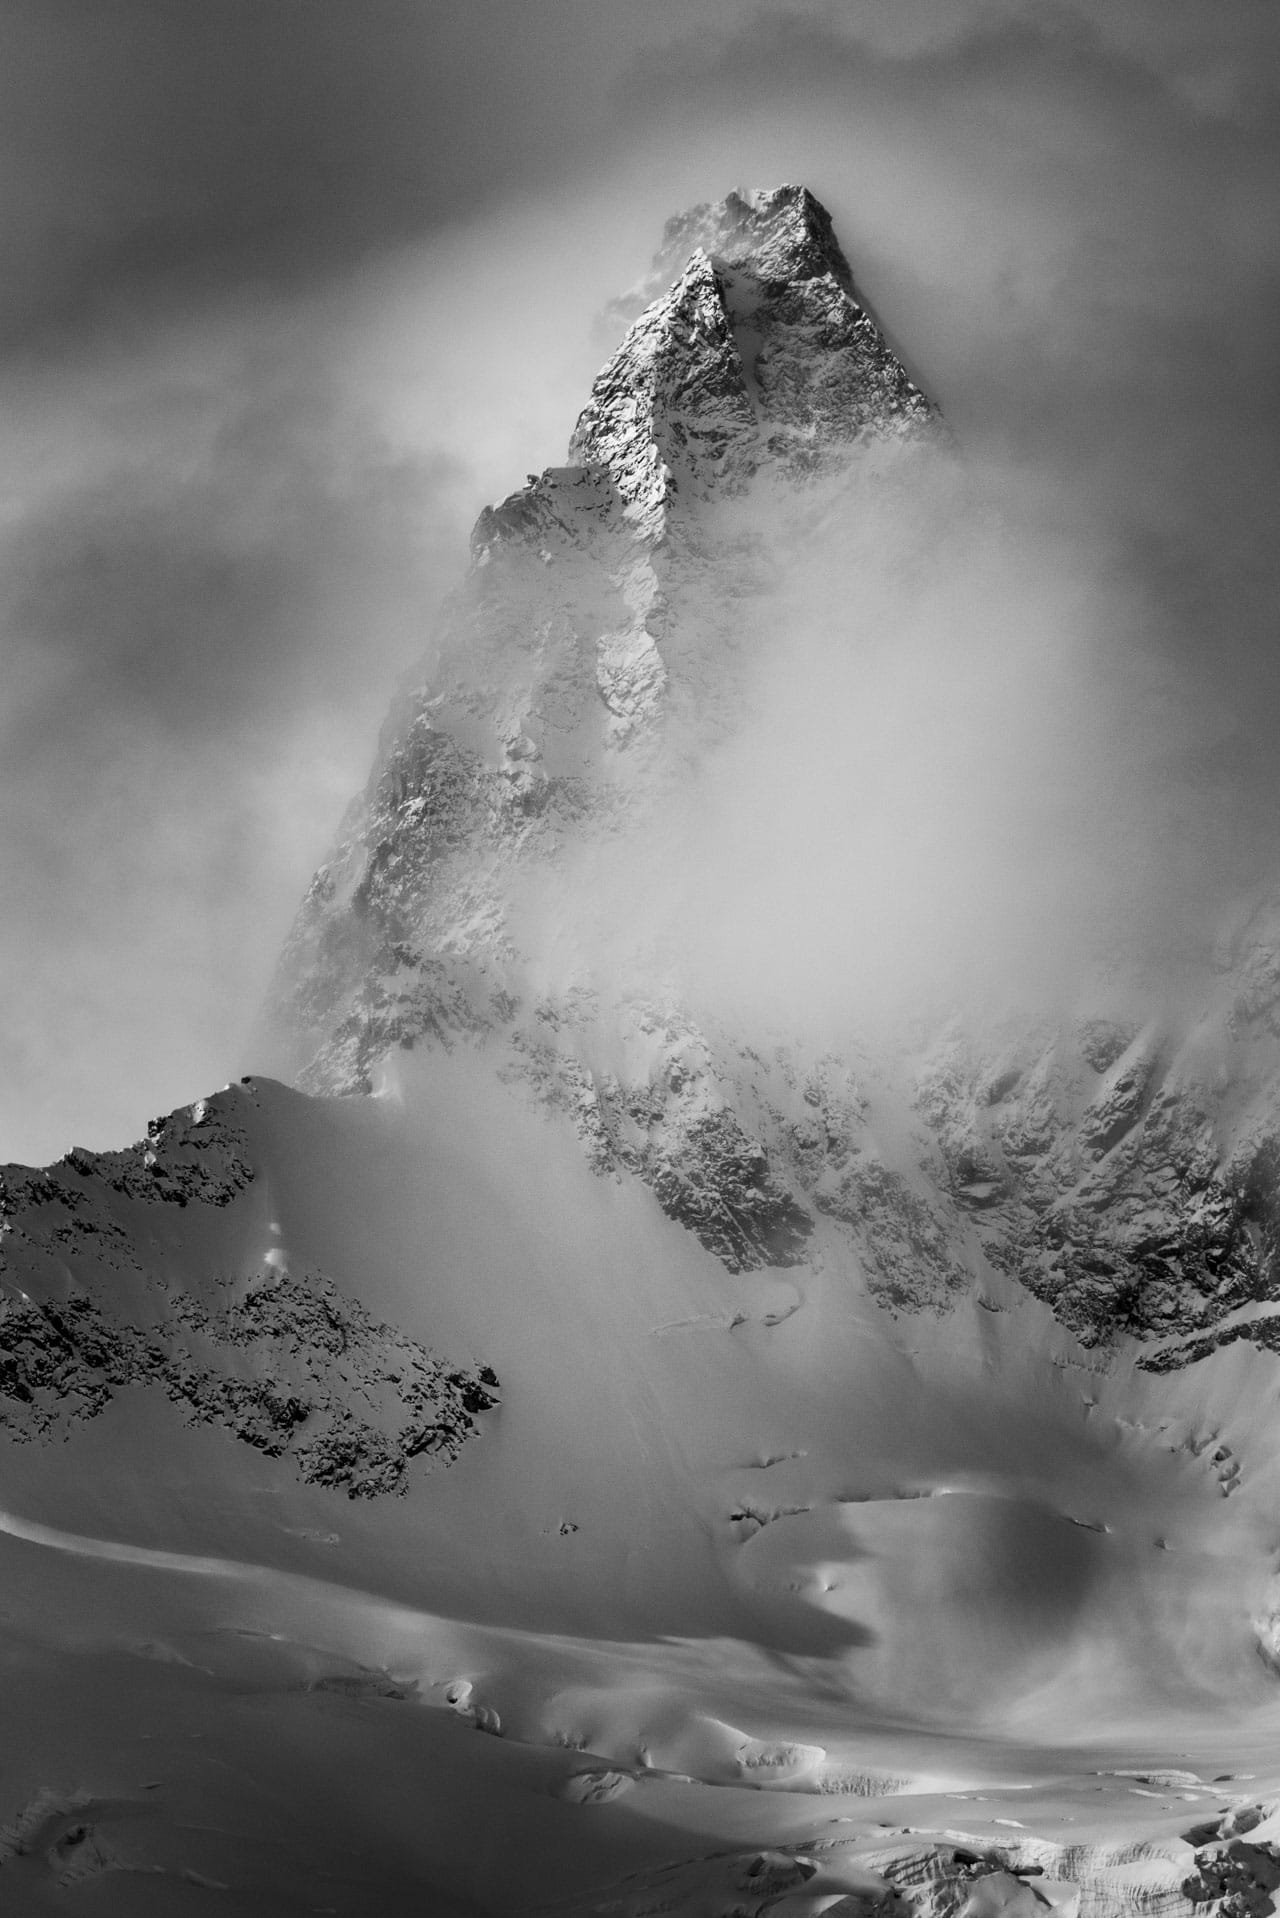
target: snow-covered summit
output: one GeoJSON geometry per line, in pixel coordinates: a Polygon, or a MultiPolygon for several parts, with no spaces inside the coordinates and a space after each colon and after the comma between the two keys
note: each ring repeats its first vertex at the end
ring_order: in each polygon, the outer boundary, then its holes
{"type": "Polygon", "coordinates": [[[859,299],[848,262],[838,242],[829,213],[806,187],[787,183],[775,188],[731,193],[719,202],[699,204],[667,221],[661,245],[645,275],[630,290],[611,303],[607,313],[621,330],[665,291],[697,250],[731,267],[751,265],[766,279],[795,281],[832,275],[854,299],[859,299]]]}
{"type": "Polygon", "coordinates": [[[656,288],[597,379],[570,441],[567,458],[479,516],[472,538],[472,572],[450,606],[441,654],[425,682],[396,706],[369,784],[302,908],[282,968],[275,1003],[324,1085],[364,1084],[379,1052],[424,1031],[487,1028],[493,999],[519,1000],[525,983],[510,923],[510,891],[522,873],[596,832],[660,780],[679,740],[684,753],[729,724],[735,695],[738,612],[751,560],[720,536],[719,509],[758,494],[766,518],[784,498],[803,502],[814,476],[855,471],[869,444],[927,450],[947,440],[936,406],[911,380],[858,295],[826,212],[804,188],[787,186],[698,208],[669,225],[646,291],[656,288]]]}
{"type": "Polygon", "coordinates": [[[827,212],[805,188],[785,186],[700,207],[670,222],[650,274],[614,312],[639,311],[617,351],[598,377],[570,444],[570,461],[605,467],[638,531],[659,536],[675,503],[742,489],[761,464],[780,464],[797,475],[827,466],[859,438],[937,431],[938,411],[894,355],[856,287],[827,212]]]}

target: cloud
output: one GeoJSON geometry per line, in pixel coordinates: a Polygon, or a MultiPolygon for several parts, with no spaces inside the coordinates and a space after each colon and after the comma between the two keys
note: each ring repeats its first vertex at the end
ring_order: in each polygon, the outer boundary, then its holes
{"type": "Polygon", "coordinates": [[[940,400],[971,454],[1058,489],[1057,511],[1074,525],[1084,564],[1121,578],[1149,601],[1168,657],[1200,681],[1202,696],[1233,708],[1244,754],[1263,755],[1279,689],[1273,633],[1280,580],[1269,524],[1280,475],[1280,377],[1273,336],[1280,263],[1280,102],[1258,81],[1280,55],[1280,23],[1273,10],[1238,4],[1206,17],[1202,8],[1012,6],[916,14],[908,44],[860,24],[883,10],[764,10],[719,32],[699,32],[638,58],[625,90],[670,147],[644,188],[677,203],[713,170],[751,179],[804,176],[830,207],[856,273],[912,367],[940,400]]]}

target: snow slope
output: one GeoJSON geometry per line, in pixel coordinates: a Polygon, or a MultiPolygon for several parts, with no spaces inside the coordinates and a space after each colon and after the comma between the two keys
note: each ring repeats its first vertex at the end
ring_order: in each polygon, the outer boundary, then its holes
{"type": "Polygon", "coordinates": [[[46,1899],[119,1912],[204,1910],[212,1877],[228,1910],[412,1911],[649,1910],[662,1882],[673,1911],[725,1910],[757,1855],[829,1859],[795,1911],[858,1887],[869,1846],[897,1884],[908,1853],[948,1861],[949,1832],[1034,1864],[1027,1840],[1081,1843],[1123,1909],[1134,1866],[1097,1848],[1156,1845],[1166,1880],[1194,1869],[1179,1832],[1274,1789],[1275,1693],[1258,1649],[1276,1548],[1272,1360],[1243,1341],[1170,1378],[1088,1355],[1015,1285],[939,1316],[886,1313],[830,1239],[800,1266],[732,1276],[639,1185],[599,1179],[571,1133],[468,1055],[405,1062],[400,1087],[373,1100],[318,1100],[260,1080],[206,1102],[238,1131],[253,1178],[220,1208],[168,1203],[153,1235],[153,1273],[259,1273],[271,1251],[459,1367],[489,1364],[502,1384],[452,1464],[411,1459],[404,1492],[371,1499],[318,1483],[143,1376],[56,1438],[5,1447],[6,1716],[21,1723],[35,1699],[40,1731],[12,1748],[5,1783],[10,1820],[52,1818],[15,1866],[46,1899]],[[56,1891],[57,1832],[85,1827],[83,1870],[77,1890],[56,1891]],[[485,1842],[496,1821],[519,1845],[485,1842]]]}

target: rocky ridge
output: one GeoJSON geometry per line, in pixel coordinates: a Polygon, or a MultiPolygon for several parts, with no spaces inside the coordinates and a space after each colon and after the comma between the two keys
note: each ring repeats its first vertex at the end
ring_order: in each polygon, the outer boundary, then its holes
{"type": "MultiPolygon", "coordinates": [[[[1265,1704],[1280,1666],[1280,1581],[1259,1584],[1275,1501],[1262,1420],[1236,1419],[1230,1395],[1265,1369],[1229,1363],[1187,1386],[1160,1378],[1234,1345],[1280,1351],[1275,1265],[1280,1105],[1280,913],[1266,896],[1245,902],[1207,975],[1175,1007],[1114,978],[1076,1015],[977,1022],[920,1008],[911,1025],[827,1050],[696,1003],[674,975],[624,981],[535,965],[522,945],[521,888],[555,889],[576,848],[626,846],[616,827],[733,722],[733,611],[767,571],[735,535],[737,505],[830,514],[842,477],[946,444],[934,410],[870,332],[821,208],[792,188],[699,210],[671,228],[637,319],[582,417],[570,457],[484,517],[444,657],[391,716],[379,761],[298,921],[277,994],[311,1087],[362,1094],[408,1049],[468,1054],[424,1087],[433,1129],[418,1135],[413,1107],[349,1109],[248,1081],[154,1122],[138,1146],[0,1171],[0,1432],[12,1445],[14,1493],[84,1472],[85,1444],[66,1446],[60,1472],[33,1451],[90,1429],[107,1455],[137,1392],[213,1437],[178,1453],[178,1473],[220,1496],[219,1441],[238,1495],[293,1497],[283,1476],[356,1500],[397,1494],[458,1457],[498,1402],[493,1370],[441,1356],[360,1299],[490,1342],[511,1388],[498,1441],[394,1511],[383,1531],[409,1543],[415,1606],[381,1607],[365,1548],[385,1514],[350,1510],[345,1582],[312,1576],[339,1534],[290,1525],[310,1572],[276,1581],[236,1561],[164,1553],[216,1597],[216,1631],[162,1633],[131,1612],[119,1646],[100,1638],[98,1587],[74,1576],[106,1541],[46,1532],[72,1576],[37,1593],[57,1621],[48,1696],[71,1666],[73,1770],[12,1779],[0,1853],[5,1879],[55,1897],[109,1873],[173,1871],[166,1896],[242,1889],[189,1865],[210,1789],[209,1698],[230,1683],[242,1744],[218,1743],[218,1846],[258,1830],[283,1859],[284,1898],[382,1897],[378,1846],[349,1847],[352,1787],[363,1767],[378,1787],[366,1831],[411,1842],[430,1812],[473,1895],[476,1857],[460,1845],[493,1778],[431,1720],[505,1735],[506,1760],[523,1877],[494,1910],[846,1913],[893,1918],[1103,1918],[1115,1911],[1267,1918],[1280,1891],[1275,1775],[1151,1768],[1191,1734],[1156,1716],[1160,1748],[1117,1746],[1103,1691],[1146,1651],[1201,1688],[1232,1681],[1226,1762],[1254,1763],[1253,1685],[1265,1704]],[[621,1645],[615,1595],[584,1634],[579,1604],[614,1549],[623,1595],[705,1539],[760,1636],[741,1678],[724,1660],[743,1613],[647,1620],[645,1648],[621,1645]],[[971,1765],[948,1718],[942,1764],[861,1741],[880,1708],[859,1686],[906,1611],[887,1697],[907,1714],[916,1667],[977,1668],[973,1710],[999,1734],[971,1765]],[[149,1700],[152,1669],[197,1701],[177,1760],[149,1742],[121,1798],[78,1755],[95,1712],[117,1747],[118,1698],[149,1700]],[[580,1894],[550,1902],[533,1812],[552,1812],[543,1862],[574,1847],[573,1822],[635,1788],[659,1849],[629,1851],[607,1886],[592,1834],[580,1894]],[[1081,1647],[1102,1675],[1027,1774],[1015,1744],[1027,1675],[1088,1682],[1081,1647]],[[1206,1658],[1149,1603],[1148,1583],[1180,1623],[1228,1568],[1241,1587],[1199,1629],[1241,1638],[1239,1666],[1206,1658]],[[630,1191],[594,1188],[555,1134],[569,1133],[602,1180],[639,1184],[731,1274],[788,1270],[786,1280],[727,1285],[630,1191]],[[518,1617],[527,1587],[570,1593],[574,1636],[513,1630],[494,1574],[508,1560],[518,1617]],[[773,1632],[779,1607],[838,1626],[844,1660],[773,1632]],[[789,1677],[838,1751],[784,1737],[789,1677]],[[741,1684],[760,1738],[695,1708],[741,1684]],[[1092,1636],[1081,1588],[1126,1611],[1124,1637],[1092,1636]],[[466,1556],[492,1634],[471,1622],[447,1581],[466,1556]],[[308,1823],[293,1826],[269,1765],[301,1770],[308,1823]],[[486,1072],[548,1109],[548,1126],[522,1126],[486,1072]],[[510,1203],[508,1253],[494,1258],[480,1213],[510,1203]],[[332,1793],[298,1762],[338,1735],[332,1793]],[[804,378],[824,308],[837,338],[821,377],[804,378]],[[102,1642],[110,1683],[86,1709],[80,1674],[102,1642]],[[684,1317],[645,1308],[671,1267],[684,1317]],[[910,1601],[938,1567],[938,1592],[917,1635],[910,1601]],[[286,1216],[333,1267],[290,1255],[286,1216]],[[692,1793],[728,1785],[727,1824],[692,1793]],[[766,379],[750,338],[783,342],[766,379]],[[233,1472],[248,1448],[284,1469],[233,1472]],[[618,1221],[633,1225],[642,1253],[627,1266],[618,1221]],[[411,1635],[413,1667],[392,1662],[396,1632],[411,1635]],[[664,1530],[685,1497],[695,1523],[664,1530]],[[1075,1740],[1071,1778],[1049,1777],[1075,1740]]],[[[23,1700],[35,1637],[9,1622],[23,1700]]],[[[440,1881],[426,1866],[397,1909],[416,1910],[440,1881]]],[[[118,1545],[134,1593],[152,1552],[118,1545]]],[[[16,1528],[14,1565],[39,1542],[16,1528]]]]}

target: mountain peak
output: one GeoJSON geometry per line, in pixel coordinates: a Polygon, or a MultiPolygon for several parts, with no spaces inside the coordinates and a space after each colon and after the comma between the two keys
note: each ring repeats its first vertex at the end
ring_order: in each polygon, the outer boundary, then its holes
{"type": "MultiPolygon", "coordinates": [[[[711,508],[762,483],[761,514],[800,497],[812,476],[852,470],[864,443],[946,442],[936,405],[910,378],[859,295],[827,212],[805,187],[786,185],[699,206],[672,221],[626,334],[597,378],[570,440],[567,458],[480,515],[472,539],[473,571],[451,606],[433,678],[399,703],[366,793],[349,814],[344,836],[304,903],[283,961],[276,999],[284,1023],[303,1035],[310,1084],[329,1089],[367,1087],[379,1058],[426,1035],[507,1029],[529,986],[513,927],[513,902],[532,870],[549,876],[566,849],[608,832],[621,804],[641,805],[685,752],[729,727],[741,694],[738,631],[745,565],[739,542],[721,543],[711,508]]],[[[522,1030],[511,1044],[536,1045],[522,1030]]]]}
{"type": "Polygon", "coordinates": [[[626,326],[669,287],[693,253],[700,249],[711,259],[730,267],[753,264],[760,275],[778,280],[806,280],[830,273],[851,297],[858,298],[849,264],[838,242],[829,212],[807,187],[788,183],[747,193],[731,191],[723,200],[698,204],[666,221],[661,245],[646,275],[608,308],[608,320],[614,328],[626,326]]]}
{"type": "Polygon", "coordinates": [[[871,437],[910,437],[941,428],[937,408],[907,374],[857,290],[827,211],[806,188],[789,184],[698,206],[669,222],[649,275],[615,309],[617,317],[635,314],[624,338],[596,381],[569,445],[571,463],[605,468],[637,533],[661,537],[674,502],[740,491],[761,464],[779,465],[795,478],[837,461],[852,443],[871,437]]]}
{"type": "Polygon", "coordinates": [[[667,294],[647,307],[632,325],[621,346],[594,383],[590,401],[579,418],[568,448],[571,463],[605,467],[638,533],[658,535],[666,528],[666,509],[680,493],[695,499],[715,490],[736,492],[755,469],[757,415],[723,280],[703,247],[696,248],[667,294]]]}

